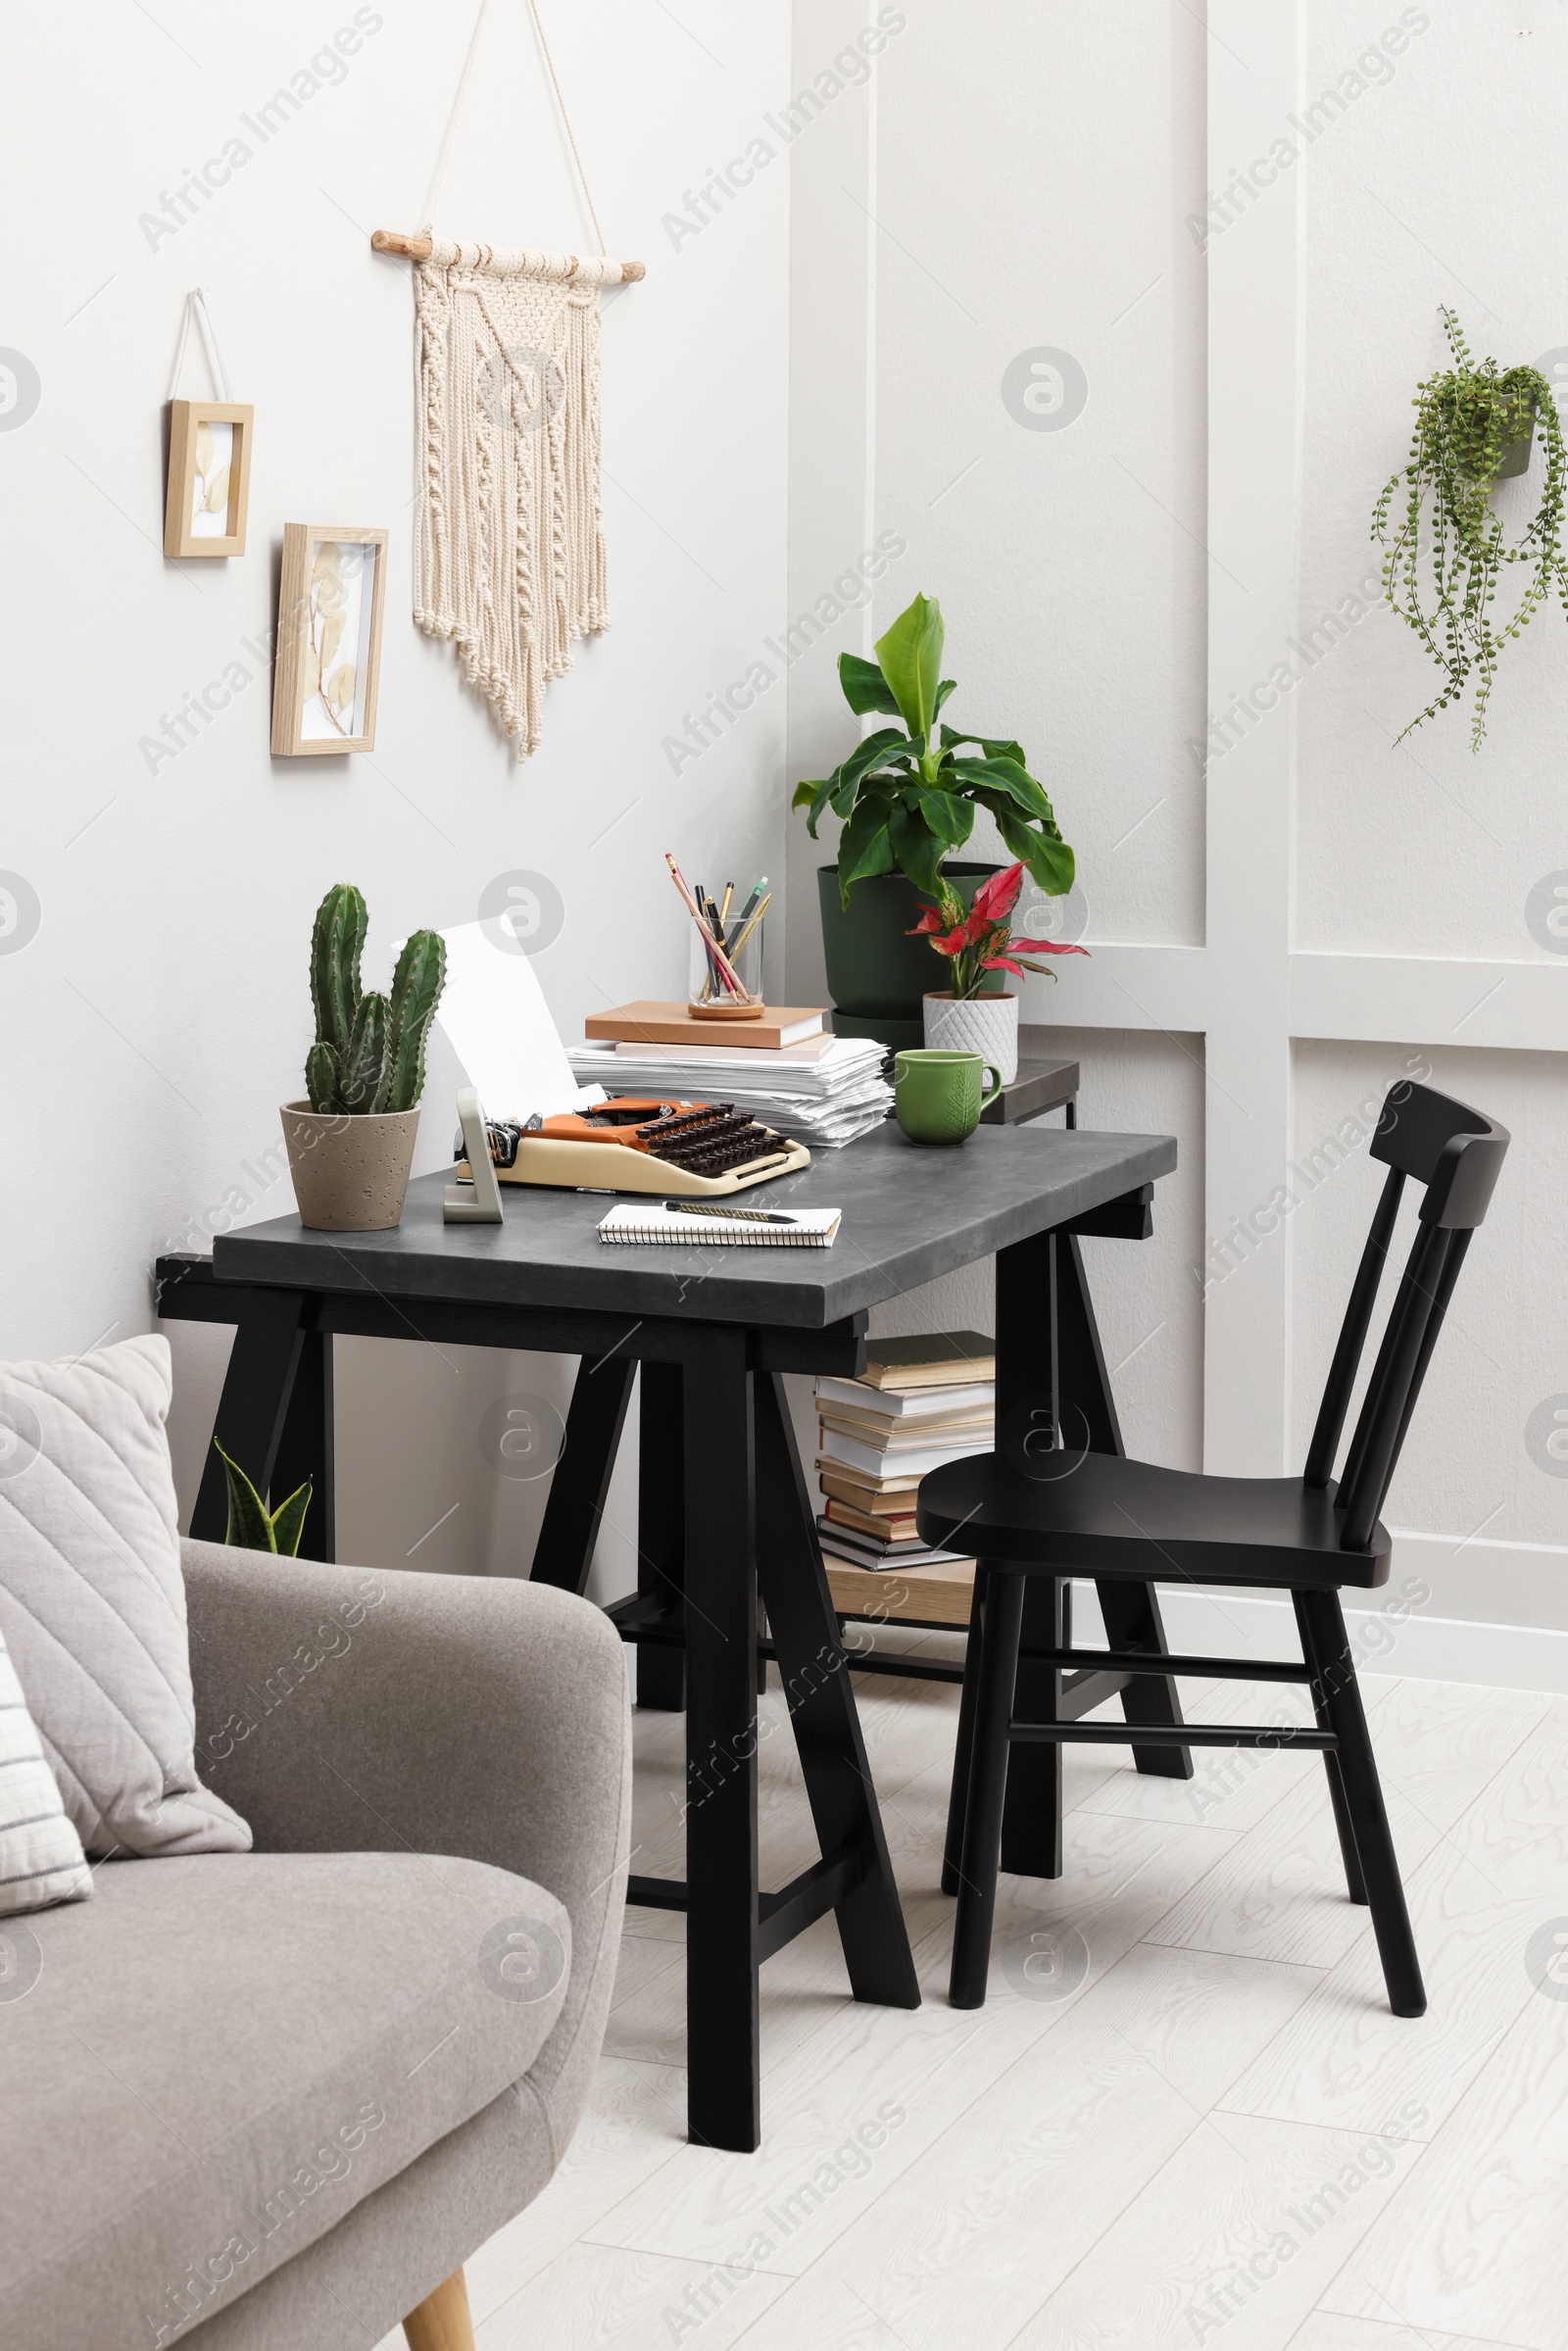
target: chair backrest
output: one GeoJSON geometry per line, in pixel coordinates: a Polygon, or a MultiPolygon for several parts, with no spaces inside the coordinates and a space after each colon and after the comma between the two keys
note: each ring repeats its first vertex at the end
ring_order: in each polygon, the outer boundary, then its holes
{"type": "Polygon", "coordinates": [[[1408,1080],[1389,1092],[1370,1150],[1389,1169],[1338,1340],[1306,1463],[1305,1483],[1320,1488],[1329,1485],[1405,1181],[1425,1187],[1416,1237],[1398,1285],[1348,1451],[1337,1498],[1343,1548],[1364,1548],[1380,1513],[1471,1234],[1483,1221],[1511,1137],[1484,1113],[1408,1080]]]}

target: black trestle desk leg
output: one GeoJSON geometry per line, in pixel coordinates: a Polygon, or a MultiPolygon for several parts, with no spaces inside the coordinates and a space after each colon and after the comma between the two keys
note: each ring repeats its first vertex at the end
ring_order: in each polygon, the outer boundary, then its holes
{"type": "MultiPolygon", "coordinates": [[[[997,1445],[1010,1458],[1034,1459],[1048,1453],[1055,1404],[1053,1259],[1054,1236],[1045,1232],[999,1251],[996,1259],[997,1445]]],[[[1053,1879],[1062,1875],[1062,1745],[1058,1742],[1028,1742],[1014,1746],[1007,1764],[1000,1866],[1009,1873],[1053,1879]]],[[[1051,1650],[1061,1645],[1060,1582],[1049,1575],[1005,1580],[1022,1586],[1022,1649],[1051,1650]]],[[[1024,1663],[1018,1667],[1013,1712],[1021,1720],[1048,1721],[1055,1719],[1059,1682],[1056,1670],[1024,1663]]],[[[1008,1596],[1008,1612],[1020,1603],[1016,1589],[1008,1596]]],[[[956,1860],[950,1829],[948,1864],[956,1860]]],[[[970,1679],[979,1666],[972,1658],[970,1679]]]]}
{"type": "Polygon", "coordinates": [[[636,1369],[635,1361],[622,1352],[597,1358],[581,1357],[564,1429],[563,1450],[555,1468],[534,1552],[531,1581],[585,1593],[636,1369]]]}
{"type": "Polygon", "coordinates": [[[753,1409],[744,1331],[704,1325],[693,1332],[683,1374],[686,1562],[686,1628],[688,2131],[692,2142],[741,2152],[755,2151],[760,2138],[756,1650],[757,1619],[753,1409]]]}
{"type": "Polygon", "coordinates": [[[834,1911],[855,1998],[906,2009],[920,2005],[919,1987],[859,1726],[850,1670],[821,1556],[780,1374],[754,1374],[759,1579],[819,1846],[824,1857],[849,1847],[858,1855],[858,1881],[834,1911]]]}
{"type": "MultiPolygon", "coordinates": [[[[643,1598],[655,1598],[674,1615],[679,1615],[684,1595],[684,1466],[682,1429],[682,1369],[680,1363],[643,1362],[640,1380],[637,1590],[643,1598]]],[[[682,1648],[645,1643],[638,1646],[636,1668],[637,1704],[650,1710],[681,1711],[685,1706],[686,1665],[682,1648]]]]}
{"type": "Polygon", "coordinates": [[[227,1525],[226,1475],[215,1445],[221,1445],[265,1496],[270,1487],[304,1341],[305,1293],[283,1290],[256,1290],[245,1293],[214,1428],[215,1446],[209,1447],[192,1518],[191,1534],[194,1539],[222,1543],[227,1525]]]}
{"type": "Polygon", "coordinates": [[[325,1332],[306,1331],[271,1475],[270,1506],[274,1507],[309,1478],[314,1488],[303,1528],[298,1556],[327,1562],[336,1560],[332,1337],[325,1332]]]}

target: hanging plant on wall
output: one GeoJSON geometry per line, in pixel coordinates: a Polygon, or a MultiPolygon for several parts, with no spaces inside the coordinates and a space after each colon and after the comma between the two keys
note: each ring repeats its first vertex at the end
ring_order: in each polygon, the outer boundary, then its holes
{"type": "Polygon", "coordinates": [[[1476,676],[1471,728],[1473,752],[1485,737],[1487,711],[1502,646],[1520,633],[1554,590],[1568,614],[1568,572],[1559,539],[1568,472],[1558,413],[1551,389],[1538,369],[1523,365],[1502,370],[1493,358],[1475,364],[1454,312],[1442,311],[1454,365],[1419,384],[1413,403],[1418,415],[1408,462],[1387,484],[1375,508],[1371,535],[1384,548],[1383,582],[1391,606],[1417,634],[1446,678],[1444,689],[1397,738],[1458,699],[1476,676]],[[1545,451],[1545,471],[1536,514],[1517,543],[1505,544],[1503,525],[1489,502],[1496,482],[1527,471],[1537,425],[1545,451]],[[1511,616],[1496,618],[1491,611],[1509,565],[1528,566],[1523,591],[1511,616]],[[1401,481],[1406,486],[1402,514],[1391,537],[1390,520],[1401,481]],[[1423,514],[1430,503],[1429,541],[1423,542],[1423,514]]]}

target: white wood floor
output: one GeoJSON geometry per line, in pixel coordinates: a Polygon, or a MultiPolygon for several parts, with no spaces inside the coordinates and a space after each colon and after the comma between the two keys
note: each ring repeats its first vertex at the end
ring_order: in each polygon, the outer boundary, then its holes
{"type": "MultiPolygon", "coordinates": [[[[912,2015],[851,2002],[829,1918],[768,1964],[763,1977],[764,2143],[748,2159],[685,2145],[682,1921],[668,1913],[629,1912],[616,1998],[591,2111],[553,2185],[467,2265],[481,2351],[650,2351],[672,2344],[752,2351],[1161,2351],[1207,2341],[1230,2351],[1560,2351],[1568,2341],[1568,1986],[1534,1987],[1526,1948],[1555,1919],[1568,1941],[1568,1702],[1525,1693],[1363,1678],[1432,2004],[1420,2023],[1389,2016],[1367,1915],[1346,1899],[1320,1758],[1200,1752],[1191,1784],[1140,1779],[1126,1750],[1068,1749],[1067,1872],[1058,1884],[1003,1878],[989,2003],[961,2014],[945,2000],[953,1908],[938,1886],[956,1697],[949,1688],[860,1678],[860,1712],[926,2000],[912,2015]]],[[[637,1870],[679,1875],[680,1718],[637,1715],[637,1870]]],[[[760,1746],[763,1863],[776,1885],[811,1858],[808,1818],[776,1687],[763,1705],[777,1732],[760,1746]]],[[[1227,1683],[1184,1691],[1193,1719],[1305,1717],[1305,1694],[1227,1683]]]]}

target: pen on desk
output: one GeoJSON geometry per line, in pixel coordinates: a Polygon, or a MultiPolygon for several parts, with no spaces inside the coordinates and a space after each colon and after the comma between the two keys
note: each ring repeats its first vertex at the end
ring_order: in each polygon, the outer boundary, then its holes
{"type": "Polygon", "coordinates": [[[720,1217],[794,1226],[797,1220],[790,1214],[675,1199],[664,1201],[667,1212],[720,1217]]]}
{"type": "Polygon", "coordinates": [[[735,944],[768,887],[767,878],[764,874],[758,880],[741,908],[732,926],[726,932],[724,944],[726,953],[733,953],[735,944]]]}

